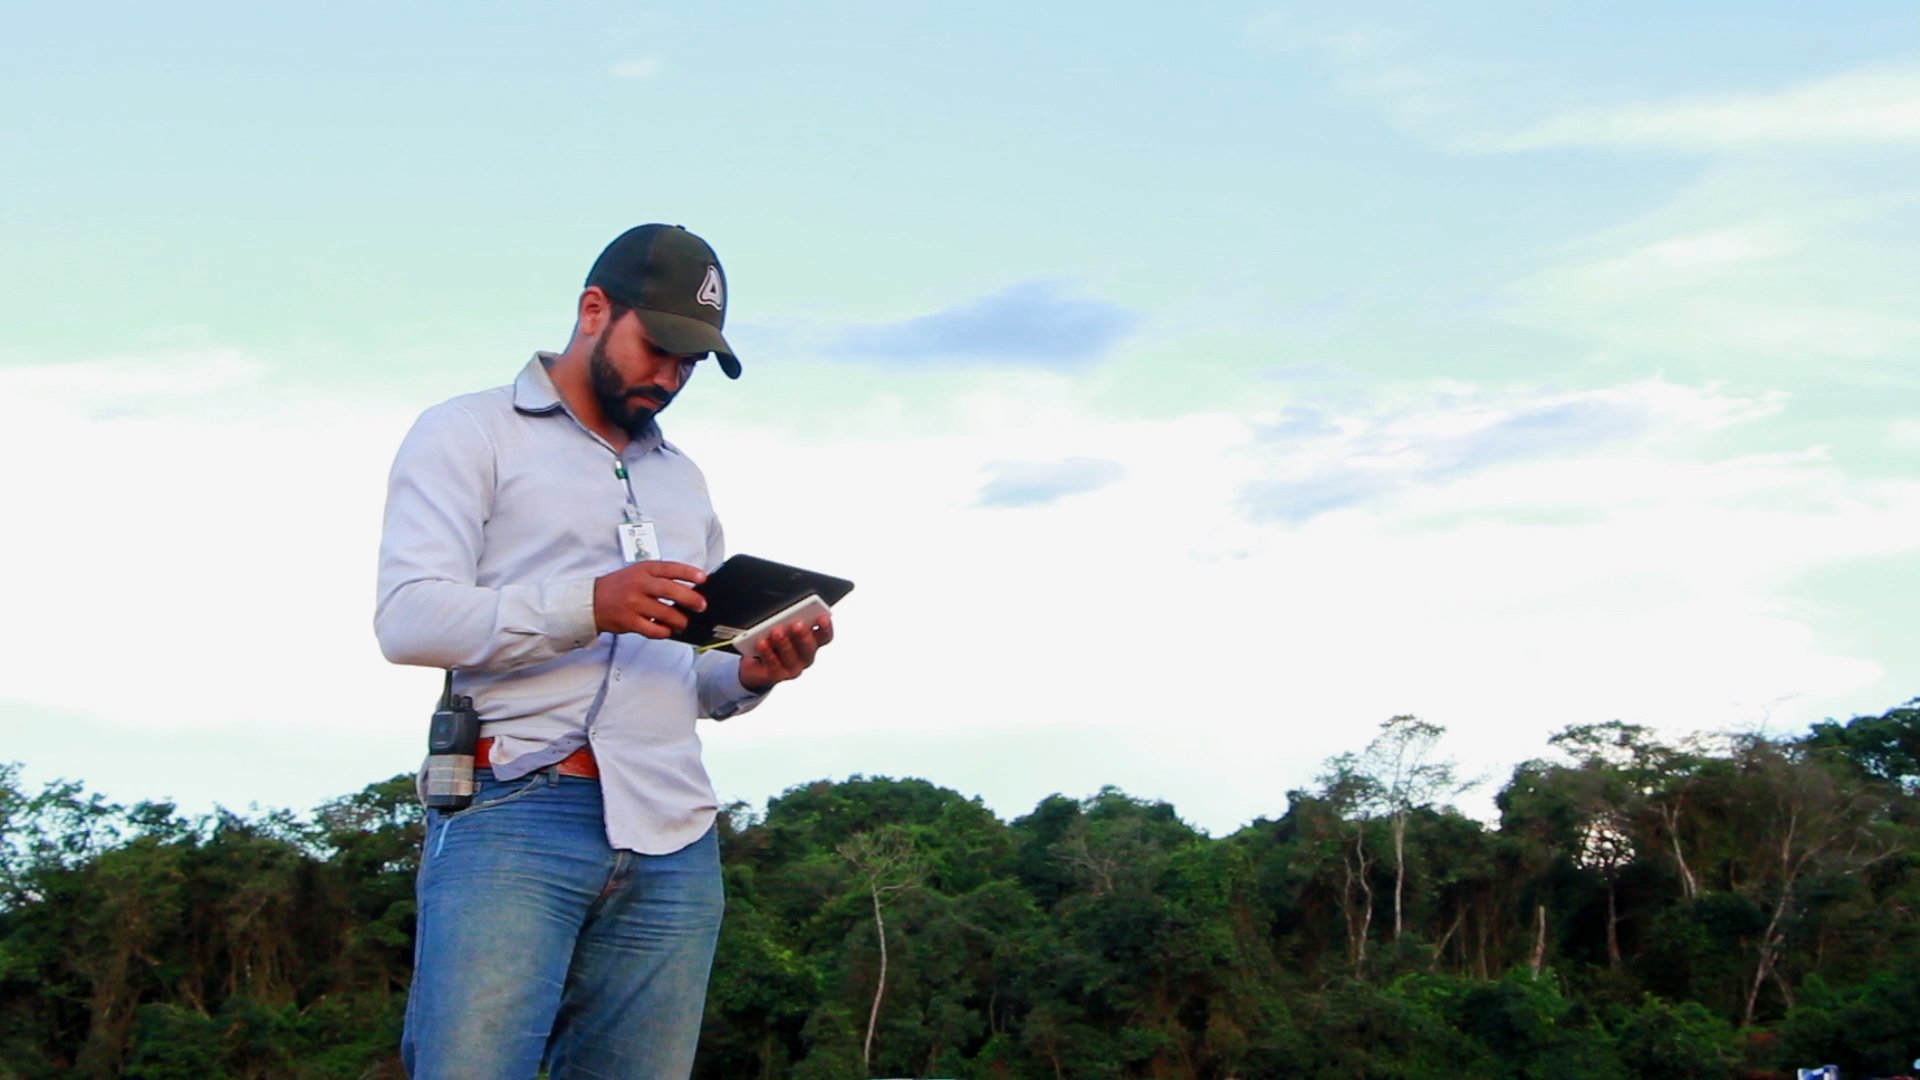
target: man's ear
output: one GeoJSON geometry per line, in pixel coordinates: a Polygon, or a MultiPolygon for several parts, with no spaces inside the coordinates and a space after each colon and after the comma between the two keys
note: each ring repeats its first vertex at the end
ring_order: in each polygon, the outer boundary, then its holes
{"type": "Polygon", "coordinates": [[[610,300],[599,286],[589,286],[582,293],[578,301],[576,323],[578,333],[585,337],[597,337],[607,328],[611,307],[610,300]]]}

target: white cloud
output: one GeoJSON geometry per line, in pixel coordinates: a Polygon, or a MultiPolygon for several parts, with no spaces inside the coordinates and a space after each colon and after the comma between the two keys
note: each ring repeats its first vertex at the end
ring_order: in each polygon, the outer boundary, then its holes
{"type": "Polygon", "coordinates": [[[0,368],[0,389],[10,399],[31,399],[84,410],[143,408],[157,402],[172,404],[255,385],[267,376],[267,365],[236,349],[218,348],[54,364],[39,364],[0,368]]]}
{"type": "Polygon", "coordinates": [[[1660,148],[1693,152],[1787,145],[1920,142],[1920,70],[1902,67],[1849,72],[1775,92],[1694,97],[1575,112],[1553,117],[1515,133],[1481,141],[1482,148],[1508,151],[1564,147],[1660,148]]]}
{"type": "MultiPolygon", "coordinates": [[[[1463,755],[1490,768],[1510,766],[1562,723],[1623,717],[1680,730],[1754,720],[1764,704],[1790,697],[1778,721],[1819,718],[1826,702],[1877,679],[1887,659],[1838,654],[1773,597],[1780,584],[1814,565],[1920,547],[1920,490],[1851,484],[1819,453],[1713,459],[1698,441],[1716,430],[1771,415],[1779,400],[1655,382],[1600,393],[1649,417],[1626,443],[1561,460],[1516,460],[1402,489],[1391,498],[1289,527],[1253,525],[1228,511],[1240,486],[1270,468],[1308,473],[1335,464],[1344,436],[1265,441],[1248,419],[1222,414],[1162,423],[1120,424],[1052,416],[1045,427],[1026,422],[1037,407],[1008,400],[999,424],[969,436],[809,451],[819,488],[761,482],[723,459],[763,460],[781,449],[740,432],[715,465],[739,542],[799,548],[863,582],[844,610],[846,652],[783,705],[768,734],[812,741],[807,767],[838,759],[844,772],[875,771],[867,752],[913,731],[946,745],[995,724],[1087,726],[1140,755],[1230,753],[1234,770],[1265,770],[1266,786],[1217,785],[1213,765],[1160,771],[1157,791],[1215,828],[1282,807],[1280,793],[1386,716],[1412,710],[1450,725],[1463,755]],[[1040,511],[967,512],[972,461],[1012,453],[1044,459],[1070,448],[1127,465],[1123,482],[1040,511]],[[1640,596],[1621,592],[1623,579],[1660,583],[1640,596]]],[[[1481,395],[1460,387],[1455,401],[1381,417],[1340,416],[1337,431],[1366,431],[1408,450],[1566,404],[1566,395],[1481,395]]],[[[1031,801],[1058,787],[1061,762],[1000,759],[994,783],[1031,801]]],[[[802,781],[746,746],[755,737],[727,730],[733,761],[760,774],[802,781]]]]}
{"type": "Polygon", "coordinates": [[[1920,319],[1906,295],[1890,284],[1920,274],[1912,243],[1911,195],[1863,193],[1856,177],[1730,160],[1717,166],[1667,202],[1638,217],[1567,245],[1558,258],[1511,285],[1497,309],[1504,318],[1645,356],[1675,357],[1688,364],[1751,364],[1770,360],[1803,364],[1815,359],[1878,361],[1920,348],[1920,319]]]}
{"type": "Polygon", "coordinates": [[[1657,240],[1620,256],[1602,260],[1592,265],[1588,272],[1597,278],[1644,281],[1648,275],[1660,275],[1664,278],[1683,274],[1710,275],[1740,264],[1774,258],[1790,253],[1796,245],[1788,231],[1776,225],[1750,225],[1720,228],[1657,240]]]}
{"type": "Polygon", "coordinates": [[[1904,419],[1892,423],[1888,428],[1887,437],[1888,443],[1897,448],[1907,450],[1920,450],[1920,419],[1904,419]]]}
{"type": "Polygon", "coordinates": [[[624,80],[637,80],[650,79],[660,72],[660,64],[655,57],[641,57],[616,63],[610,71],[614,78],[624,80]]]}
{"type": "Polygon", "coordinates": [[[1739,397],[1654,380],[1599,390],[1557,394],[1523,393],[1500,395],[1458,386],[1432,400],[1369,416],[1347,416],[1299,434],[1299,425],[1267,426],[1251,452],[1272,458],[1241,491],[1238,503],[1252,520],[1304,522],[1324,513],[1376,506],[1412,491],[1538,462],[1561,462],[1690,438],[1770,415],[1782,408],[1784,397],[1774,394],[1739,397]],[[1279,444],[1288,447],[1286,454],[1270,454],[1279,444]]]}
{"type": "MultiPolygon", "coordinates": [[[[1653,381],[1583,395],[1490,393],[1459,385],[1417,407],[1276,425],[1230,412],[1124,423],[1090,416],[1029,388],[979,390],[971,430],[800,445],[758,427],[714,427],[692,397],[676,407],[672,432],[707,471],[733,547],[854,577],[859,586],[841,607],[840,638],[817,669],[755,714],[710,731],[723,793],[757,799],[819,775],[915,768],[1016,815],[1055,789],[1084,793],[1112,779],[1218,830],[1284,807],[1284,792],[1391,714],[1412,711],[1450,726],[1457,753],[1476,767],[1507,768],[1563,723],[1618,717],[1685,729],[1754,718],[1756,704],[1799,694],[1781,722],[1814,718],[1898,658],[1846,655],[1821,640],[1774,597],[1779,583],[1817,565],[1920,544],[1920,489],[1852,482],[1819,454],[1715,459],[1700,438],[1769,413],[1770,399],[1653,381]],[[1349,453],[1405,462],[1415,480],[1386,498],[1292,525],[1254,523],[1232,511],[1238,492],[1263,475],[1333,469],[1349,453]],[[1594,402],[1635,422],[1563,456],[1489,456],[1473,470],[1420,472],[1442,445],[1594,402]],[[1117,462],[1112,484],[1047,506],[973,509],[983,466],[996,460],[1117,462]],[[942,748],[939,761],[911,755],[913,743],[942,748]]],[[[263,786],[224,798],[304,805],[414,764],[434,677],[381,661],[369,626],[384,470],[410,414],[283,409],[266,397],[241,418],[92,417],[45,393],[19,403],[0,452],[35,465],[0,477],[0,498],[51,526],[8,533],[8,563],[35,569],[16,580],[0,648],[14,659],[7,692],[27,706],[72,710],[110,731],[169,732],[172,745],[219,744],[244,731],[248,746],[297,760],[312,741],[366,746],[364,756],[331,751],[298,791],[263,786]]]]}
{"type": "Polygon", "coordinates": [[[117,723],[167,728],[253,726],[266,722],[335,731],[355,724],[333,686],[390,685],[369,634],[370,578],[387,459],[410,417],[338,410],[325,403],[287,399],[250,384],[258,361],[216,350],[207,354],[8,372],[0,380],[22,417],[0,431],[0,455],[29,464],[0,476],[0,502],[27,509],[42,528],[13,530],[6,540],[9,563],[35,570],[16,579],[14,605],[33,614],[0,630],[0,648],[30,659],[10,682],[9,695],[29,702],[83,710],[117,723]]]}

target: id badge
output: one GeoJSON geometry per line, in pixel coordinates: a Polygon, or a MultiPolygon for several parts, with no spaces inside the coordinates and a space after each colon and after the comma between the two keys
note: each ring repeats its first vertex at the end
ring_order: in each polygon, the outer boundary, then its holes
{"type": "Polygon", "coordinates": [[[629,565],[644,561],[654,561],[661,558],[654,522],[643,519],[637,522],[623,522],[617,527],[623,560],[629,565]]]}

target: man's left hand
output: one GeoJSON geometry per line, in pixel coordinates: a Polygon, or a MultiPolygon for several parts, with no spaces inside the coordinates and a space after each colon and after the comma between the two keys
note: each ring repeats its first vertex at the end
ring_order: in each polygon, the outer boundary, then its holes
{"type": "Polygon", "coordinates": [[[831,614],[821,616],[816,624],[810,628],[807,622],[800,620],[778,627],[763,638],[753,656],[743,658],[740,665],[739,678],[744,688],[754,693],[764,693],[780,682],[795,679],[812,665],[819,650],[833,640],[831,614]]]}

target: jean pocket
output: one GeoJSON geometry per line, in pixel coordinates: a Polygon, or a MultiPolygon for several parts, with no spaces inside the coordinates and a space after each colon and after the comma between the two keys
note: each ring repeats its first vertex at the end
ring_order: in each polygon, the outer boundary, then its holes
{"type": "Polygon", "coordinates": [[[551,779],[545,771],[538,771],[509,781],[480,780],[472,802],[468,807],[455,811],[430,810],[428,814],[426,857],[422,865],[423,874],[439,859],[456,824],[473,816],[526,800],[551,787],[551,779]]]}
{"type": "Polygon", "coordinates": [[[469,806],[447,817],[450,821],[522,800],[551,785],[544,769],[513,780],[503,781],[489,779],[480,781],[472,802],[469,806]]]}

